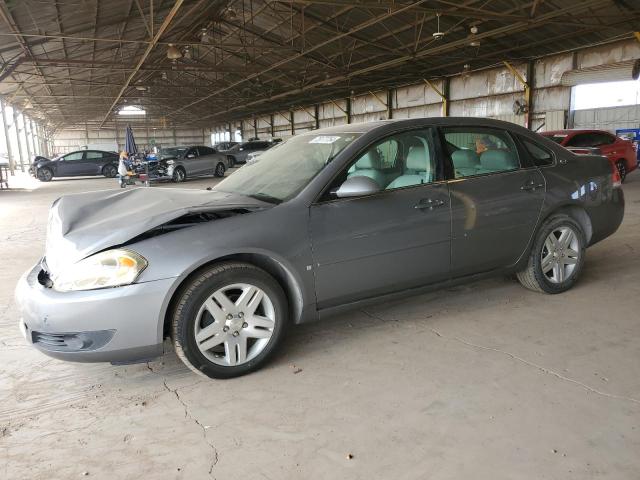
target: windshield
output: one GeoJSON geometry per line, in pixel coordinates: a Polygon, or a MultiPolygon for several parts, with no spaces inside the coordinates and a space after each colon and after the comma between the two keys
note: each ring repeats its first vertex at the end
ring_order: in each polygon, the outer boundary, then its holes
{"type": "Polygon", "coordinates": [[[161,159],[174,157],[181,157],[187,149],[187,147],[169,147],[167,148],[162,148],[160,151],[160,157],[161,159]]]}
{"type": "Polygon", "coordinates": [[[566,134],[543,134],[543,136],[559,144],[561,144],[568,135],[566,134]]]}
{"type": "Polygon", "coordinates": [[[278,203],[290,199],[298,193],[340,152],[358,137],[360,133],[339,133],[328,135],[303,135],[294,137],[262,153],[258,162],[244,166],[216,186],[214,190],[241,194],[274,203],[278,203]]]}

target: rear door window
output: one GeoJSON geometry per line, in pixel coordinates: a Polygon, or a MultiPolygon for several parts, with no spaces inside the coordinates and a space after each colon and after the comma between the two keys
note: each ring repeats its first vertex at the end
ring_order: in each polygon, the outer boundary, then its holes
{"type": "Polygon", "coordinates": [[[454,170],[455,178],[462,178],[471,176],[511,171],[520,168],[520,163],[516,146],[512,138],[506,131],[476,127],[450,127],[442,129],[444,137],[446,148],[450,155],[454,170]]]}
{"type": "Polygon", "coordinates": [[[103,157],[103,153],[98,151],[87,151],[86,154],[86,159],[89,160],[95,161],[96,160],[101,160],[103,157]]]}
{"type": "Polygon", "coordinates": [[[595,134],[589,133],[580,133],[575,135],[567,142],[566,146],[573,147],[593,147],[597,145],[597,139],[595,134]]]}

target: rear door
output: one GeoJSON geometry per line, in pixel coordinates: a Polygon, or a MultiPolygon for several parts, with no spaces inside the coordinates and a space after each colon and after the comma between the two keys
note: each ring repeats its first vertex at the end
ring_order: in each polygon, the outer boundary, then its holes
{"type": "Polygon", "coordinates": [[[89,173],[86,173],[89,169],[85,162],[85,151],[79,151],[77,152],[73,152],[62,157],[57,162],[57,167],[56,176],[77,176],[86,175],[89,173]]]}
{"type": "Polygon", "coordinates": [[[521,153],[514,138],[505,130],[472,126],[443,128],[442,133],[448,149],[455,177],[449,181],[452,214],[451,267],[452,277],[460,277],[506,267],[516,262],[524,252],[535,229],[545,197],[545,178],[525,154],[521,153]]]}
{"type": "Polygon", "coordinates": [[[97,175],[102,174],[102,170],[104,163],[104,154],[102,151],[98,151],[88,150],[85,155],[85,163],[88,172],[91,172],[86,175],[97,175]]]}
{"type": "Polygon", "coordinates": [[[213,174],[218,158],[214,149],[206,146],[197,146],[199,158],[198,156],[202,174],[213,174]]]}
{"type": "Polygon", "coordinates": [[[358,163],[369,167],[356,170],[356,176],[366,176],[376,181],[381,188],[378,194],[352,198],[336,198],[327,193],[322,199],[310,207],[310,226],[318,308],[325,308],[440,281],[447,279],[449,274],[450,224],[449,193],[441,172],[441,158],[434,148],[435,138],[431,129],[420,129],[389,136],[375,143],[346,166],[336,181],[326,189],[332,191],[355,173],[349,167],[358,163]]]}

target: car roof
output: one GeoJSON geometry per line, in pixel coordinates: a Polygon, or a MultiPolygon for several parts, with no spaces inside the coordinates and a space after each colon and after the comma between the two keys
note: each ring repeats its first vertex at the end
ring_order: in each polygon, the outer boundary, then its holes
{"type": "Polygon", "coordinates": [[[605,130],[593,129],[562,129],[558,130],[552,130],[539,133],[546,135],[556,134],[561,135],[571,135],[579,133],[605,133],[610,135],[614,135],[610,132],[605,130]]]}
{"type": "Polygon", "coordinates": [[[462,126],[469,126],[490,127],[531,132],[523,127],[514,123],[487,118],[469,117],[425,117],[423,118],[382,120],[363,123],[347,124],[319,129],[306,132],[300,135],[311,135],[341,133],[358,133],[362,134],[374,131],[380,129],[396,129],[405,126],[409,127],[429,126],[445,126],[449,127],[462,126]]]}

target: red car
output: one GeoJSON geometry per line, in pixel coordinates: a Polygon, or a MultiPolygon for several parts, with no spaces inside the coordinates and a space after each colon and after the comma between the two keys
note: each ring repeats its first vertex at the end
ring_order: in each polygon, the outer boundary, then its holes
{"type": "Polygon", "coordinates": [[[627,174],[636,169],[638,165],[635,146],[632,142],[620,138],[606,131],[598,130],[557,130],[540,133],[544,136],[567,148],[577,154],[599,154],[607,157],[612,164],[616,166],[620,174],[621,181],[624,181],[627,174]]]}

